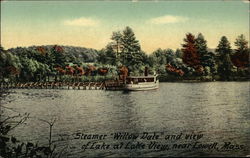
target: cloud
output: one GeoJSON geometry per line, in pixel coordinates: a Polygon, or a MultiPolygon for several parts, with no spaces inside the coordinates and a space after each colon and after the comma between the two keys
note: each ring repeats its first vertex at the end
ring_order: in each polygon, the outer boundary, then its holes
{"type": "Polygon", "coordinates": [[[150,19],[149,22],[153,24],[162,24],[175,23],[184,22],[188,20],[188,18],[179,16],[166,15],[164,16],[158,17],[150,19]]]}
{"type": "Polygon", "coordinates": [[[100,23],[99,20],[94,19],[92,18],[86,17],[83,17],[79,18],[70,20],[66,20],[62,23],[64,23],[64,25],[75,26],[96,26],[100,23]]]}

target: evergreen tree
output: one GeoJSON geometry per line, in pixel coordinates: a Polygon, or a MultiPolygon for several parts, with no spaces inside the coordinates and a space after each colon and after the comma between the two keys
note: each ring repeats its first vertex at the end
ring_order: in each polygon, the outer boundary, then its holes
{"type": "MultiPolygon", "coordinates": [[[[122,44],[122,35],[120,31],[116,31],[118,32],[113,32],[112,37],[111,35],[111,40],[112,40],[114,41],[110,43],[107,47],[107,51],[110,51],[106,53],[112,53],[110,52],[114,53],[114,56],[115,62],[114,60],[115,64],[114,62],[113,65],[118,64],[116,65],[120,65],[121,61],[121,56],[120,54],[123,47],[122,44]]],[[[112,54],[108,54],[112,56],[113,56],[112,54]]]]}
{"type": "Polygon", "coordinates": [[[246,40],[244,35],[242,34],[239,36],[238,36],[235,42],[235,46],[237,47],[236,52],[237,53],[247,53],[248,49],[248,44],[247,40],[246,40]]]}
{"type": "Polygon", "coordinates": [[[232,61],[234,65],[240,68],[250,67],[249,66],[249,57],[250,51],[248,45],[248,43],[244,36],[245,35],[241,35],[239,36],[238,36],[235,42],[236,50],[234,55],[232,55],[232,61]]]}
{"type": "Polygon", "coordinates": [[[112,43],[113,47],[114,50],[115,48],[116,56],[117,58],[122,48],[122,35],[120,31],[116,31],[118,32],[113,32],[111,39],[115,42],[112,43]]]}
{"type": "Polygon", "coordinates": [[[204,36],[200,33],[199,33],[197,38],[195,40],[195,46],[197,50],[198,55],[199,54],[201,62],[202,65],[205,66],[207,65],[206,60],[206,58],[204,57],[208,56],[207,46],[207,42],[204,38],[204,36]]]}
{"type": "Polygon", "coordinates": [[[216,52],[218,52],[218,60],[219,58],[218,65],[218,72],[220,76],[224,79],[228,80],[232,74],[233,72],[233,65],[231,61],[230,54],[232,53],[232,49],[231,48],[230,43],[226,37],[224,36],[222,36],[220,41],[217,47],[216,52]]]}
{"type": "Polygon", "coordinates": [[[197,49],[198,54],[202,57],[204,55],[208,53],[207,48],[207,42],[204,38],[204,37],[200,32],[195,40],[195,45],[197,49]]]}
{"type": "Polygon", "coordinates": [[[220,42],[219,40],[219,45],[217,47],[216,52],[218,52],[220,57],[221,56],[228,54],[230,55],[232,53],[232,49],[231,48],[230,43],[227,38],[228,37],[222,36],[220,42]]]}
{"type": "Polygon", "coordinates": [[[207,42],[204,37],[201,33],[199,33],[195,41],[195,45],[197,49],[197,53],[199,54],[201,62],[201,65],[205,68],[206,72],[205,74],[208,75],[212,72],[213,73],[217,72],[216,71],[215,65],[216,67],[214,55],[212,52],[208,52],[207,47],[207,42]]]}
{"type": "Polygon", "coordinates": [[[112,45],[107,45],[105,50],[105,54],[104,58],[105,60],[105,64],[116,65],[117,63],[117,58],[119,57],[116,56],[116,52],[114,52],[112,45]]]}
{"type": "Polygon", "coordinates": [[[134,66],[141,63],[142,61],[142,54],[140,45],[138,40],[136,40],[135,34],[131,28],[127,26],[123,32],[123,34],[121,42],[123,47],[122,50],[122,63],[126,66],[134,66]]]}

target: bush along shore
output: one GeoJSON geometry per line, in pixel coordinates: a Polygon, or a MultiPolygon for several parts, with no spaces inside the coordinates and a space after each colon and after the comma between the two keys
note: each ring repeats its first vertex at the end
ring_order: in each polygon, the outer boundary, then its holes
{"type": "Polygon", "coordinates": [[[249,64],[249,55],[250,51],[247,40],[244,35],[240,35],[234,40],[235,49],[231,49],[231,45],[226,36],[222,36],[216,48],[212,49],[207,47],[207,42],[201,32],[196,36],[191,33],[187,33],[184,38],[180,48],[175,50],[169,49],[158,49],[151,53],[145,53],[141,48],[140,44],[133,31],[129,26],[124,29],[125,30],[113,32],[111,36],[111,40],[106,47],[100,50],[78,47],[56,45],[38,46],[22,47],[12,48],[7,50],[0,46],[0,83],[7,83],[50,82],[102,82],[108,80],[116,80],[121,73],[120,68],[123,66],[127,67],[130,75],[142,75],[146,66],[151,74],[158,73],[161,81],[181,82],[196,81],[244,81],[249,80],[250,73],[249,64]]]}

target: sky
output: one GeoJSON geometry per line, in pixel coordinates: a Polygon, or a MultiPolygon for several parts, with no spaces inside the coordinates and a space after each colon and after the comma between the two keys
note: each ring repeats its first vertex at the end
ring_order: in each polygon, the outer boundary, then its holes
{"type": "Polygon", "coordinates": [[[169,48],[173,49],[180,48],[183,43],[183,39],[187,33],[192,33],[195,35],[202,33],[207,41],[209,48],[215,48],[222,36],[227,36],[233,48],[236,37],[242,34],[249,40],[249,1],[237,0],[231,0],[218,1],[214,0],[206,1],[187,1],[146,1],[134,0],[132,1],[1,1],[1,45],[6,49],[19,46],[44,45],[49,45],[53,44],[77,46],[99,49],[104,48],[111,40],[112,31],[121,31],[127,26],[131,27],[140,43],[142,50],[147,53],[151,53],[159,48],[165,49],[169,48]]]}

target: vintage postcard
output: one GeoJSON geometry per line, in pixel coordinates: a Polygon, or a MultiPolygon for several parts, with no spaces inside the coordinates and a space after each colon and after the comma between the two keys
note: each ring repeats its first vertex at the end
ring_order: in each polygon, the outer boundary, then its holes
{"type": "Polygon", "coordinates": [[[99,1],[23,1],[1,0],[0,86],[0,158],[71,158],[94,157],[236,157],[250,157],[250,61],[249,36],[249,0],[163,0],[130,0],[121,1],[117,0],[99,1]]]}

